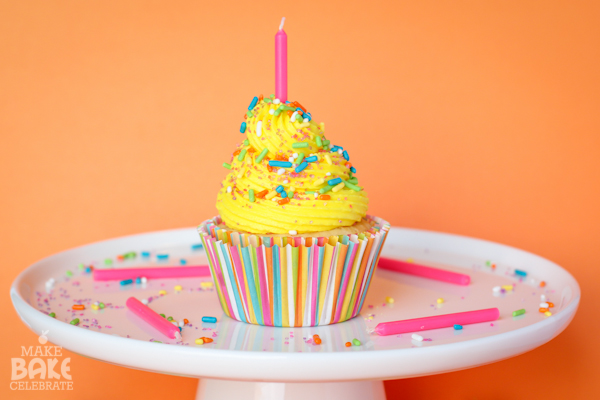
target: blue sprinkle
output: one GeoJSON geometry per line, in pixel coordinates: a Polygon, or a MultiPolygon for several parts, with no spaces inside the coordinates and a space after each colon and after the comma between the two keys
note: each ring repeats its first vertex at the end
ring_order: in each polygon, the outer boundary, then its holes
{"type": "Polygon", "coordinates": [[[343,147],[335,145],[329,150],[332,152],[337,152],[339,150],[343,150],[343,147]]]}
{"type": "Polygon", "coordinates": [[[181,265],[185,265],[187,264],[187,260],[186,260],[182,258],[181,260],[180,258],[180,263],[181,265]]]}
{"type": "Polygon", "coordinates": [[[284,191],[284,187],[281,185],[280,185],[276,188],[276,192],[278,193],[282,193],[280,192],[284,191]]]}
{"type": "Polygon", "coordinates": [[[292,163],[290,162],[274,160],[270,160],[269,163],[269,165],[273,167],[290,168],[292,167],[292,163]]]}
{"type": "Polygon", "coordinates": [[[347,151],[344,150],[342,154],[346,161],[350,161],[348,160],[350,159],[348,154],[347,151]]]}
{"type": "Polygon", "coordinates": [[[295,168],[295,172],[298,173],[299,173],[305,169],[308,165],[309,164],[305,161],[303,161],[300,165],[295,168]]]}
{"type": "Polygon", "coordinates": [[[258,102],[258,97],[255,96],[252,100],[248,108],[248,110],[252,110],[256,105],[258,102]]]}
{"type": "Polygon", "coordinates": [[[156,257],[158,260],[165,260],[169,258],[169,255],[167,254],[157,254],[156,257]]]}
{"type": "Polygon", "coordinates": [[[120,281],[120,285],[123,286],[128,285],[133,283],[133,280],[131,279],[128,279],[120,281]]]}
{"type": "Polygon", "coordinates": [[[136,277],[136,281],[135,279],[136,284],[140,284],[141,282],[141,277],[136,277]]]}
{"type": "Polygon", "coordinates": [[[514,271],[516,275],[525,277],[526,275],[527,277],[527,272],[525,271],[515,269],[515,271],[514,271]]]}
{"type": "Polygon", "coordinates": [[[215,323],[217,322],[217,318],[215,317],[207,316],[203,316],[202,318],[202,322],[211,323],[215,323]]]}
{"type": "Polygon", "coordinates": [[[304,113],[304,111],[300,108],[299,107],[297,108],[296,109],[297,112],[301,112],[304,113]]]}
{"type": "Polygon", "coordinates": [[[86,267],[85,269],[85,273],[91,273],[91,268],[90,267],[86,267]]]}
{"type": "Polygon", "coordinates": [[[178,327],[179,331],[182,332],[182,327],[178,327]]]}
{"type": "Polygon", "coordinates": [[[454,329],[457,330],[462,330],[463,328],[463,326],[458,324],[454,324],[454,329]]]}
{"type": "Polygon", "coordinates": [[[309,120],[310,122],[312,119],[312,117],[310,113],[306,112],[305,112],[303,116],[309,120]]]}
{"type": "Polygon", "coordinates": [[[145,258],[150,257],[150,252],[146,251],[142,251],[141,254],[141,256],[145,258]]]}
{"type": "Polygon", "coordinates": [[[203,249],[203,245],[200,243],[196,244],[193,244],[191,247],[192,250],[198,250],[203,249]]]}
{"type": "Polygon", "coordinates": [[[287,193],[284,191],[283,191],[280,193],[281,197],[282,198],[287,198],[287,193]]]}
{"type": "Polygon", "coordinates": [[[316,156],[311,156],[304,159],[307,162],[314,162],[318,160],[318,157],[316,156]]]}
{"type": "Polygon", "coordinates": [[[328,181],[328,185],[333,186],[334,186],[342,182],[342,179],[338,177],[339,178],[335,178],[328,181]]]}
{"type": "Polygon", "coordinates": [[[352,173],[356,173],[356,169],[353,165],[350,169],[350,170],[352,173]]]}
{"type": "Polygon", "coordinates": [[[242,122],[241,124],[240,131],[241,133],[245,133],[247,125],[246,122],[242,122]]]}

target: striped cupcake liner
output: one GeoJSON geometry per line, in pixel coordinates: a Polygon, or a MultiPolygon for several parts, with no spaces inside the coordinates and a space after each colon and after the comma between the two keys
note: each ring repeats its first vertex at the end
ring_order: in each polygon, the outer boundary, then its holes
{"type": "Polygon", "coordinates": [[[367,216],[374,224],[371,230],[358,234],[314,238],[306,237],[273,237],[245,234],[218,227],[222,220],[218,216],[203,223],[197,228],[206,251],[212,276],[223,311],[231,318],[251,324],[282,327],[301,327],[325,325],[342,322],[359,315],[390,226],[387,222],[377,217],[367,216]]]}

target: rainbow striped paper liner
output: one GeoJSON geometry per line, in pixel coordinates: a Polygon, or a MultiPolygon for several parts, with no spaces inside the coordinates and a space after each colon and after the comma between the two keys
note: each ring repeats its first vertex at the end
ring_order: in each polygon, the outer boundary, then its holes
{"type": "Polygon", "coordinates": [[[252,324],[281,327],[303,327],[333,324],[345,321],[358,315],[362,307],[390,226],[387,222],[378,217],[366,216],[375,224],[370,230],[359,234],[315,238],[293,237],[272,237],[244,234],[219,227],[221,220],[219,216],[204,222],[197,228],[207,253],[212,278],[223,310],[230,318],[252,324]]]}

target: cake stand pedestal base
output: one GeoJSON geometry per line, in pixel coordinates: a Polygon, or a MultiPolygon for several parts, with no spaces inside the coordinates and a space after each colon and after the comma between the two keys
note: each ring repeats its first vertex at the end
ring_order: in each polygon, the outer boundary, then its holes
{"type": "Polygon", "coordinates": [[[316,399],[339,400],[386,400],[383,381],[363,381],[320,383],[280,383],[235,381],[208,379],[201,379],[195,400],[295,400],[316,399]]]}

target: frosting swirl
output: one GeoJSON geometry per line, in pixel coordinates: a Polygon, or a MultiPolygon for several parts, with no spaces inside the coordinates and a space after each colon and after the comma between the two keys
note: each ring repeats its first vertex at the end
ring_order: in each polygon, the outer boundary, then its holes
{"type": "Polygon", "coordinates": [[[225,167],[231,170],[224,179],[218,194],[216,206],[224,223],[230,228],[257,234],[298,234],[324,231],[351,226],[363,219],[367,213],[368,198],[366,192],[359,187],[353,173],[357,170],[350,164],[348,153],[338,146],[332,146],[324,136],[324,124],[314,123],[310,114],[297,102],[282,104],[272,97],[264,99],[254,98],[240,130],[245,133],[247,138],[234,152],[230,164],[224,163],[225,167]]]}

